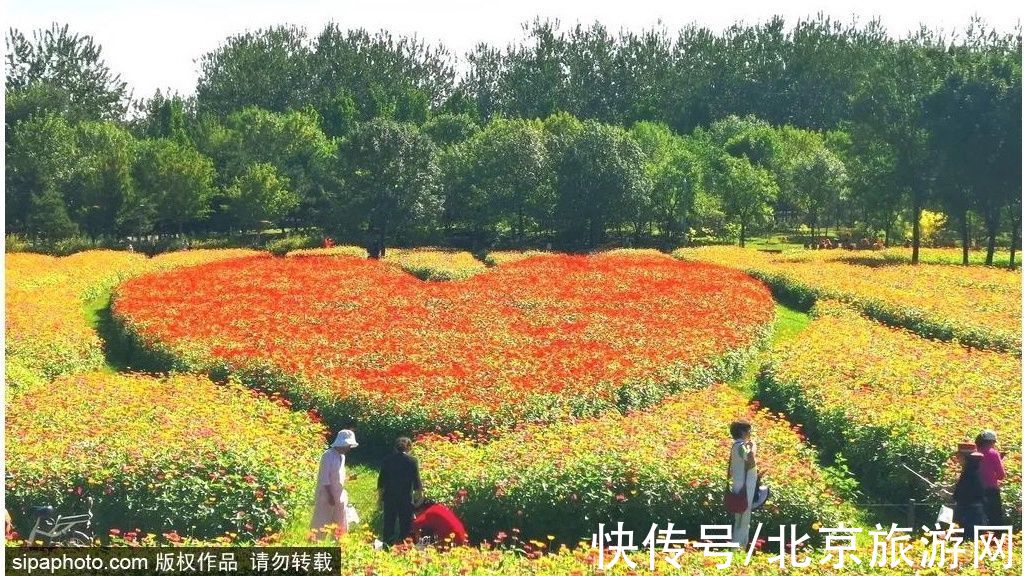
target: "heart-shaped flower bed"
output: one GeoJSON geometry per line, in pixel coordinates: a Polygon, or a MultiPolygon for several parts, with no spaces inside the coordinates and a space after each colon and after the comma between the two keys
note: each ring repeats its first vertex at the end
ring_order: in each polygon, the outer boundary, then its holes
{"type": "Polygon", "coordinates": [[[281,259],[254,257],[135,278],[119,287],[113,312],[130,339],[165,368],[238,373],[248,384],[284,392],[298,405],[319,410],[332,425],[355,425],[371,435],[487,428],[523,421],[549,421],[608,410],[649,406],[675,390],[707,384],[736,372],[763,338],[775,314],[771,295],[763,284],[736,270],[648,255],[560,256],[537,257],[498,267],[460,282],[425,282],[386,264],[354,258],[281,259]]]}

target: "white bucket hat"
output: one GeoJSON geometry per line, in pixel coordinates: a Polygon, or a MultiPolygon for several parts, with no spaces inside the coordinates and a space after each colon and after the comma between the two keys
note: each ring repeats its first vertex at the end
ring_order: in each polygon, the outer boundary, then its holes
{"type": "Polygon", "coordinates": [[[337,447],[347,447],[354,448],[358,446],[358,442],[356,440],[355,434],[352,430],[344,429],[338,432],[338,434],[331,446],[332,448],[337,447]]]}

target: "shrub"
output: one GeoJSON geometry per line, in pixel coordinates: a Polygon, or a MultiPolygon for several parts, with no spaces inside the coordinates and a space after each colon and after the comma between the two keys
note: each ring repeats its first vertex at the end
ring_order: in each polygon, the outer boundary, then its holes
{"type": "Polygon", "coordinates": [[[6,505],[16,519],[26,519],[28,506],[50,504],[64,513],[77,511],[86,497],[93,497],[96,533],[103,536],[111,529],[137,529],[157,535],[174,531],[183,536],[208,538],[234,532],[239,540],[252,540],[281,529],[294,509],[306,503],[314,487],[312,473],[324,445],[325,429],[302,413],[293,412],[239,386],[222,387],[200,376],[181,376],[159,379],[144,376],[92,373],[62,378],[49,386],[30,389],[8,404],[6,427],[6,505]]]}
{"type": "Polygon", "coordinates": [[[776,348],[771,362],[759,378],[759,398],[807,426],[808,432],[827,452],[844,454],[868,491],[892,503],[904,503],[910,498],[929,499],[926,488],[902,467],[904,463],[928,477],[946,482],[954,482],[956,469],[953,455],[959,441],[971,441],[985,427],[1000,431],[1002,448],[1011,454],[1005,461],[1008,476],[1006,504],[1012,507],[1010,518],[1020,518],[1020,359],[1011,355],[974,350],[955,344],[927,340],[905,330],[886,327],[865,318],[846,307],[825,301],[816,306],[818,316],[802,333],[776,348]]]}
{"type": "Polygon", "coordinates": [[[309,235],[297,235],[293,236],[287,236],[267,242],[266,249],[273,254],[277,256],[283,256],[290,252],[297,250],[315,248],[320,246],[321,240],[319,236],[309,235]]]}
{"type": "Polygon", "coordinates": [[[468,252],[443,250],[429,248],[411,249],[391,248],[386,251],[385,262],[394,263],[411,274],[422,280],[444,281],[463,280],[486,270],[486,266],[468,252]]]}
{"type": "Polygon", "coordinates": [[[646,530],[652,523],[671,523],[699,535],[699,524],[732,523],[721,501],[731,441],[728,422],[744,417],[752,421],[759,444],[758,466],[772,487],[773,497],[756,519],[774,527],[779,524],[797,524],[807,531],[815,521],[828,525],[853,520],[853,510],[841,502],[814,463],[812,448],[799,442],[799,433],[779,416],[751,408],[740,394],[722,384],[710,388],[686,392],[647,412],[613,413],[587,421],[523,427],[484,444],[474,444],[454,435],[450,440],[432,435],[417,444],[424,480],[434,498],[451,503],[473,533],[484,539],[516,528],[526,538],[544,539],[549,534],[570,545],[595,532],[600,521],[612,525],[620,520],[636,530],[646,530]]]}
{"type": "Polygon", "coordinates": [[[328,248],[317,248],[294,250],[287,253],[285,257],[334,256],[348,256],[360,258],[367,258],[368,256],[366,249],[358,246],[336,246],[328,248]]]}
{"type": "Polygon", "coordinates": [[[742,269],[769,284],[779,298],[807,308],[819,299],[836,299],[846,303],[868,316],[884,323],[909,329],[925,337],[958,341],[969,346],[1020,354],[1021,342],[1021,286],[1019,274],[1000,269],[977,267],[887,265],[881,256],[865,256],[860,260],[842,260],[858,253],[840,250],[799,252],[794,255],[771,256],[755,251],[731,247],[721,248],[680,249],[672,254],[683,259],[718,263],[742,269]]]}

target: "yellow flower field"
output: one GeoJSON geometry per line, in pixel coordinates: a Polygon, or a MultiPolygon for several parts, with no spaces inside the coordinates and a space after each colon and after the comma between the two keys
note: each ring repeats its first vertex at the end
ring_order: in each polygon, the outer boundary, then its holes
{"type": "Polygon", "coordinates": [[[726,522],[721,496],[725,485],[724,472],[731,444],[728,423],[742,418],[752,422],[760,453],[758,464],[773,492],[772,500],[755,518],[771,525],[796,524],[808,529],[813,523],[857,522],[857,514],[833,489],[815,463],[812,448],[801,442],[801,433],[778,415],[749,406],[747,398],[725,385],[718,384],[711,387],[679,393],[653,409],[622,414],[615,412],[588,420],[547,425],[527,425],[481,444],[457,435],[424,437],[416,446],[429,496],[448,503],[478,532],[475,537],[492,540],[499,531],[518,530],[526,539],[555,535],[559,542],[572,544],[592,533],[599,522],[624,521],[628,526],[649,528],[652,522],[672,523],[695,532],[701,523],[726,522]]]}
{"type": "Polygon", "coordinates": [[[484,271],[488,268],[468,252],[426,248],[407,249],[399,248],[387,248],[384,261],[399,266],[411,274],[423,280],[435,280],[444,281],[465,279],[484,271]]]}
{"type": "Polygon", "coordinates": [[[143,254],[120,251],[101,250],[81,252],[62,258],[30,253],[7,254],[5,266],[6,326],[5,330],[6,380],[9,389],[15,390],[62,375],[98,369],[103,363],[102,343],[83,310],[83,304],[106,295],[120,281],[149,271],[164,270],[254,254],[248,250],[198,250],[167,253],[148,259],[143,254]]]}
{"type": "Polygon", "coordinates": [[[676,250],[673,255],[682,259],[711,262],[742,269],[770,284],[777,294],[807,305],[818,299],[832,298],[846,302],[872,318],[891,324],[908,328],[924,336],[946,340],[957,340],[967,345],[1019,354],[1021,343],[1021,278],[1019,272],[993,268],[926,265],[919,266],[883,264],[869,256],[870,252],[810,251],[778,255],[734,247],[706,247],[676,250]],[[831,260],[844,255],[863,255],[869,264],[855,264],[850,261],[831,260]]]}
{"type": "Polygon", "coordinates": [[[28,506],[50,504],[63,511],[81,509],[85,498],[93,496],[97,535],[105,536],[110,529],[125,531],[137,528],[150,533],[210,538],[230,532],[243,540],[252,540],[281,529],[294,507],[312,492],[311,463],[315,463],[325,444],[326,429],[302,412],[292,411],[239,385],[221,386],[202,376],[182,375],[159,379],[136,375],[90,373],[60,378],[49,386],[30,389],[8,403],[6,421],[6,504],[24,534],[28,506]]]}
{"type": "Polygon", "coordinates": [[[285,256],[291,257],[328,256],[349,256],[361,258],[366,258],[368,255],[365,248],[357,246],[335,246],[328,248],[323,248],[301,249],[288,252],[285,256]]]}
{"type": "Polygon", "coordinates": [[[908,497],[927,497],[924,487],[900,466],[903,462],[928,477],[950,482],[955,480],[954,452],[959,441],[971,441],[983,429],[995,429],[1001,437],[1000,449],[1006,451],[1007,484],[1004,501],[1010,507],[1009,518],[1020,518],[1021,426],[1020,394],[1021,360],[1011,355],[971,349],[955,344],[928,340],[910,332],[878,324],[839,304],[825,301],[817,306],[818,317],[800,335],[774,349],[772,361],[759,380],[759,396],[767,403],[805,425],[810,435],[828,451],[843,453],[871,490],[892,502],[905,502],[908,497]]]}

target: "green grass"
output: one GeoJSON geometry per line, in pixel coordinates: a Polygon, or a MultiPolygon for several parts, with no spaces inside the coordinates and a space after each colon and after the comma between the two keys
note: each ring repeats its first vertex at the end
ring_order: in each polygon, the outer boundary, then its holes
{"type": "MultiPolygon", "coordinates": [[[[776,310],[776,319],[773,329],[771,340],[772,346],[791,338],[807,327],[811,319],[808,314],[777,302],[775,306],[776,310]]],[[[730,382],[730,386],[739,391],[749,398],[753,398],[756,388],[756,378],[764,359],[764,352],[748,364],[741,375],[730,382]]]]}
{"type": "MultiPolygon", "coordinates": [[[[348,493],[350,502],[356,509],[360,517],[360,523],[353,528],[354,531],[367,531],[377,534],[380,529],[380,512],[377,500],[376,486],[378,473],[375,468],[365,464],[350,464],[345,467],[348,478],[345,486],[348,493]]],[[[303,506],[293,511],[293,516],[282,534],[282,545],[291,545],[300,546],[309,544],[308,538],[314,498],[314,494],[309,494],[303,506]]],[[[318,463],[313,461],[310,465],[310,476],[316,475],[318,463]]]]}
{"type": "Polygon", "coordinates": [[[792,338],[808,326],[812,318],[807,313],[799,311],[781,304],[776,304],[776,321],[773,334],[772,343],[775,344],[792,338]]]}

